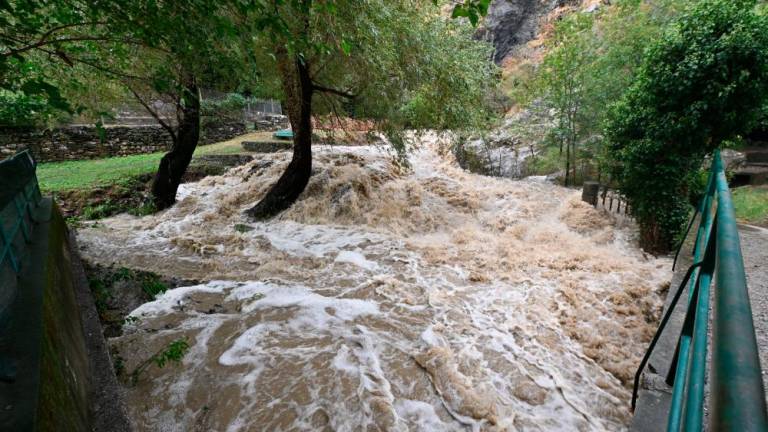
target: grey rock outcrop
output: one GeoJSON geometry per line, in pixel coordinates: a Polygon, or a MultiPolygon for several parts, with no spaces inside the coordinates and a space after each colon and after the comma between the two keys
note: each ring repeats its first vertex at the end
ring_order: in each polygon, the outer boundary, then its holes
{"type": "Polygon", "coordinates": [[[580,4],[580,0],[494,0],[491,4],[483,25],[477,34],[478,38],[485,39],[492,42],[495,48],[494,61],[499,64],[519,46],[533,40],[539,31],[540,18],[556,8],[567,5],[580,4]]]}

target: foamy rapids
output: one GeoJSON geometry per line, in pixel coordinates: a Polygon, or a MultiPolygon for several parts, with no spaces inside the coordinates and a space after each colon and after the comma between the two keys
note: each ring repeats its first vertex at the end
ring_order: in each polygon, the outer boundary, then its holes
{"type": "Polygon", "coordinates": [[[126,324],[122,336],[109,340],[129,371],[171,342],[185,336],[191,346],[180,367],[150,367],[135,386],[126,386],[129,411],[137,431],[404,431],[623,430],[630,418],[628,382],[652,334],[661,306],[660,291],[669,278],[669,261],[646,257],[632,244],[632,229],[579,201],[578,192],[545,183],[492,178],[466,173],[430,136],[411,156],[412,169],[396,169],[386,151],[373,146],[317,148],[313,176],[299,202],[274,220],[264,223],[249,222],[242,211],[256,203],[287,165],[289,154],[259,155],[248,164],[182,187],[180,202],[170,210],[143,218],[121,215],[78,231],[85,259],[202,281],[199,285],[172,290],[131,312],[139,320],[126,324]]]}

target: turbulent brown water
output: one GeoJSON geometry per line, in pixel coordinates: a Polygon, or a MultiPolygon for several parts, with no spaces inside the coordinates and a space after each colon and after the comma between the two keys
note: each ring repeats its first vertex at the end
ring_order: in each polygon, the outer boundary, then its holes
{"type": "Polygon", "coordinates": [[[172,290],[131,313],[139,320],[125,325],[124,335],[109,341],[131,370],[173,340],[186,336],[191,346],[180,367],[150,368],[135,386],[127,387],[127,403],[137,431],[277,431],[284,430],[383,431],[622,430],[630,419],[628,382],[651,335],[661,306],[660,289],[668,279],[668,262],[645,257],[632,245],[630,228],[580,202],[575,191],[543,183],[489,178],[463,172],[431,139],[412,155],[412,170],[396,169],[384,150],[369,146],[318,148],[313,179],[299,202],[274,221],[251,224],[241,213],[263,195],[287,164],[287,155],[265,155],[224,175],[183,186],[180,203],[166,212],[142,218],[120,215],[79,231],[85,259],[204,281],[199,285],[172,290]]]}

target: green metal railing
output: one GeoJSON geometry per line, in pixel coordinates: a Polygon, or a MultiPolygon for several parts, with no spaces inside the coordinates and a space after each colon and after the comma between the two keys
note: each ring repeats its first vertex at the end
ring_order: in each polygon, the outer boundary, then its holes
{"type": "Polygon", "coordinates": [[[708,419],[709,429],[715,431],[768,431],[768,417],[757,347],[735,215],[722,160],[718,150],[714,155],[706,192],[697,210],[700,215],[693,252],[693,263],[687,271],[668,308],[635,376],[632,406],[634,410],[641,375],[660,336],[670,318],[685,287],[688,286],[688,306],[667,382],[673,388],[666,431],[699,431],[703,429],[710,298],[714,300],[712,311],[712,361],[710,379],[710,410],[708,419]],[[709,295],[713,276],[716,280],[714,295],[709,295]]]}
{"type": "Polygon", "coordinates": [[[30,241],[33,221],[32,212],[39,204],[42,198],[36,176],[36,165],[29,151],[25,151],[0,162],[0,272],[8,262],[11,268],[17,273],[21,270],[21,263],[19,240],[23,240],[26,244],[30,241]]]}

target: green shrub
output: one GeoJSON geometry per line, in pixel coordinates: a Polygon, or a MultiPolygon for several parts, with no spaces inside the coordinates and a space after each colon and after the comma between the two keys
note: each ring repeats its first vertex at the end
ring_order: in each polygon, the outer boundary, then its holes
{"type": "Polygon", "coordinates": [[[155,299],[159,295],[163,294],[168,290],[168,286],[156,275],[148,275],[143,278],[141,285],[142,289],[151,299],[155,299]]]}
{"type": "Polygon", "coordinates": [[[201,103],[201,111],[203,116],[212,117],[234,118],[238,118],[242,116],[242,110],[247,106],[248,100],[242,95],[235,93],[231,93],[226,96],[226,98],[218,100],[203,100],[201,103]]]}
{"type": "Polygon", "coordinates": [[[55,113],[44,97],[33,95],[28,95],[21,92],[13,92],[0,89],[0,126],[35,126],[44,123],[50,119],[55,113]]]}
{"type": "Polygon", "coordinates": [[[108,199],[99,204],[86,206],[83,210],[82,215],[85,220],[95,220],[108,217],[118,213],[124,209],[119,202],[108,199]]]}
{"type": "Polygon", "coordinates": [[[755,10],[756,0],[705,0],[694,4],[658,42],[649,47],[633,83],[611,111],[607,128],[613,176],[628,199],[641,230],[641,245],[648,251],[662,253],[672,249],[690,210],[690,198],[699,194],[701,185],[699,173],[706,155],[727,141],[750,131],[759,119],[764,102],[768,97],[768,18],[755,10]]]}
{"type": "Polygon", "coordinates": [[[157,212],[157,208],[153,201],[148,199],[141,203],[138,207],[132,207],[128,209],[128,213],[135,216],[146,216],[157,212]]]}
{"type": "Polygon", "coordinates": [[[164,368],[168,363],[180,364],[183,358],[189,350],[189,344],[186,338],[180,338],[171,342],[165,347],[143,362],[135,369],[131,373],[131,382],[135,385],[138,381],[141,375],[151,364],[155,364],[158,368],[164,368]]]}

